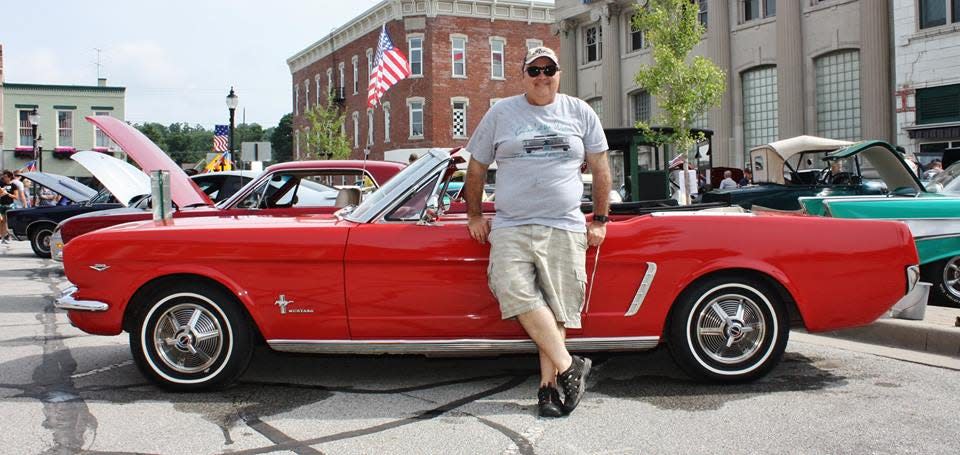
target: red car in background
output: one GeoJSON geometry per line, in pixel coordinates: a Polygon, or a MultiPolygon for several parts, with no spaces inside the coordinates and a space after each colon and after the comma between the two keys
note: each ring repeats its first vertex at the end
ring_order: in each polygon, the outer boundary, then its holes
{"type": "MultiPolygon", "coordinates": [[[[144,135],[126,123],[110,116],[86,117],[104,132],[144,169],[169,171],[171,176],[171,198],[178,209],[172,215],[176,218],[214,216],[236,216],[256,214],[279,216],[332,213],[345,204],[359,204],[362,193],[379,187],[404,168],[404,164],[382,161],[344,160],[303,161],[281,163],[268,167],[255,181],[247,185],[231,197],[215,205],[172,159],[144,135]]],[[[110,226],[135,221],[149,220],[153,217],[146,204],[138,208],[128,208],[104,211],[70,218],[59,224],[51,240],[53,258],[61,261],[63,246],[79,235],[110,226]]]]}

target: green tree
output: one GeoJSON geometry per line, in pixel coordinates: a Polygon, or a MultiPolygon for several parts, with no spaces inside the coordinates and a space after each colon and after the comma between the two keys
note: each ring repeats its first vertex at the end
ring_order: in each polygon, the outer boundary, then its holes
{"type": "Polygon", "coordinates": [[[278,162],[293,161],[292,146],[292,113],[287,113],[279,121],[277,127],[272,128],[272,132],[269,137],[271,144],[273,161],[278,162]]]}
{"type": "Polygon", "coordinates": [[[648,6],[640,9],[633,19],[634,26],[643,31],[648,42],[652,48],[653,65],[642,67],[635,77],[638,85],[656,98],[661,112],[652,122],[656,124],[673,128],[673,133],[654,134],[649,124],[637,121],[637,126],[657,143],[674,145],[677,150],[689,150],[698,138],[691,138],[690,128],[695,118],[719,104],[725,88],[725,73],[707,58],[696,56],[688,60],[689,52],[699,43],[704,30],[697,18],[698,6],[689,0],[649,0],[648,6]]]}
{"type": "Polygon", "coordinates": [[[343,127],[347,115],[332,101],[333,97],[328,97],[326,105],[317,104],[305,112],[305,117],[309,130],[302,133],[306,138],[306,155],[310,157],[330,159],[344,159],[350,155],[351,148],[343,127]]]}
{"type": "Polygon", "coordinates": [[[166,150],[166,138],[168,131],[164,125],[157,123],[146,123],[134,125],[137,129],[158,146],[162,150],[166,150]]]}

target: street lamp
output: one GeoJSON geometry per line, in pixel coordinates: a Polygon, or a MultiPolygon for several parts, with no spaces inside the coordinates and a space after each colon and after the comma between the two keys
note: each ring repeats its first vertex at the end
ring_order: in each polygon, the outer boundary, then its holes
{"type": "Polygon", "coordinates": [[[229,110],[230,115],[229,138],[229,148],[231,157],[237,165],[238,170],[242,168],[238,154],[235,153],[234,148],[234,133],[235,111],[238,104],[239,98],[235,93],[233,87],[231,87],[230,91],[226,98],[226,104],[229,110]]]}
{"type": "Polygon", "coordinates": [[[34,157],[37,161],[37,168],[38,172],[42,172],[42,151],[40,139],[37,134],[39,118],[39,114],[36,107],[28,115],[28,120],[31,126],[33,141],[33,151],[34,157]]]}

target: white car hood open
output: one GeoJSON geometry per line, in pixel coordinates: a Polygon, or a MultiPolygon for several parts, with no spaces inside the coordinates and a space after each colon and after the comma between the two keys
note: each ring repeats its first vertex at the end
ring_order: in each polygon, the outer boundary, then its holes
{"type": "Polygon", "coordinates": [[[72,154],[71,158],[79,163],[98,179],[116,198],[119,202],[125,206],[135,197],[150,193],[150,178],[140,170],[124,161],[99,152],[89,151],[83,151],[72,154]]]}

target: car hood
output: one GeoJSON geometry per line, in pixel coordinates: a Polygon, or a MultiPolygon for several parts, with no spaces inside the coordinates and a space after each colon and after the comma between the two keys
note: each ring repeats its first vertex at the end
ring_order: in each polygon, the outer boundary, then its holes
{"type": "Polygon", "coordinates": [[[158,170],[167,170],[170,175],[171,199],[180,208],[197,205],[213,205],[212,201],[189,177],[175,162],[147,137],[130,125],[116,118],[108,116],[87,116],[86,120],[95,125],[106,134],[128,154],[141,168],[146,173],[158,170]]]}
{"type": "Polygon", "coordinates": [[[883,141],[872,140],[860,142],[845,148],[838,150],[827,155],[826,160],[849,158],[856,155],[864,157],[873,165],[880,178],[891,192],[896,192],[900,190],[910,190],[914,194],[919,194],[927,192],[918,176],[913,173],[899,152],[891,145],[883,141]]]}
{"type": "Polygon", "coordinates": [[[24,172],[22,176],[74,202],[86,201],[96,195],[97,191],[71,178],[61,175],[42,172],[24,172]]]}
{"type": "Polygon", "coordinates": [[[80,164],[95,176],[114,196],[121,204],[126,205],[135,197],[150,193],[150,178],[140,170],[122,160],[107,155],[99,152],[89,151],[82,151],[73,154],[70,158],[80,164]]]}

